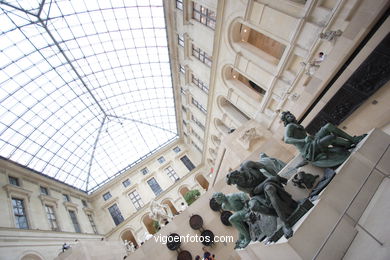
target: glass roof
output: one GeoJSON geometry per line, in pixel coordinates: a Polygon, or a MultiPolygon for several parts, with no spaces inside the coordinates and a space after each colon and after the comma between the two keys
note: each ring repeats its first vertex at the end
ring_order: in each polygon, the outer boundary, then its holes
{"type": "Polygon", "coordinates": [[[90,192],[178,137],[164,15],[162,0],[115,1],[23,0],[0,1],[0,155],[13,161],[85,191],[90,192]]]}

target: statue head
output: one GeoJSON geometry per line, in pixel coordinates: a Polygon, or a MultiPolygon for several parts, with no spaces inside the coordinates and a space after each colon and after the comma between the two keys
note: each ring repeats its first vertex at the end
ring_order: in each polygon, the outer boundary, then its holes
{"type": "Polygon", "coordinates": [[[222,204],[226,199],[226,196],[221,192],[215,192],[212,197],[212,198],[216,199],[215,200],[218,204],[222,204]]]}
{"type": "Polygon", "coordinates": [[[289,111],[285,111],[281,113],[281,119],[284,123],[285,126],[289,124],[290,123],[297,123],[296,117],[289,111]]]}
{"type": "Polygon", "coordinates": [[[240,170],[236,170],[231,172],[226,175],[226,181],[228,185],[237,184],[242,183],[244,176],[241,172],[240,170]]]}

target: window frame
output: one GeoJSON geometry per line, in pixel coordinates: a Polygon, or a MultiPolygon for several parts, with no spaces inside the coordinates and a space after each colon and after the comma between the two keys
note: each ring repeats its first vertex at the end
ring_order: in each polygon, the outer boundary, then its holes
{"type": "Polygon", "coordinates": [[[125,188],[131,185],[131,182],[129,178],[125,179],[127,180],[122,181],[122,184],[125,188]]]}
{"type": "Polygon", "coordinates": [[[143,207],[144,205],[144,203],[140,195],[136,189],[128,193],[128,196],[133,205],[137,211],[143,207]]]}
{"type": "Polygon", "coordinates": [[[31,228],[31,224],[28,217],[27,210],[27,206],[24,198],[15,197],[11,197],[11,202],[13,215],[15,223],[15,227],[19,229],[29,229],[31,228]],[[23,217],[25,220],[25,226],[21,227],[20,224],[20,217],[23,217]],[[16,206],[18,212],[19,209],[23,209],[22,210],[21,214],[16,215],[15,208],[16,206]],[[14,201],[20,201],[21,203],[20,205],[16,205],[15,206],[14,201]]]}
{"type": "Polygon", "coordinates": [[[53,206],[52,205],[44,204],[45,211],[48,222],[50,227],[52,231],[60,231],[59,224],[58,225],[58,220],[56,212],[53,206]],[[48,212],[48,209],[51,209],[52,211],[53,212],[48,212]],[[53,222],[54,222],[56,227],[54,227],[53,222]]]}
{"type": "Polygon", "coordinates": [[[164,167],[164,171],[167,175],[173,182],[176,182],[181,179],[180,178],[174,169],[170,166],[169,166],[165,168],[164,167]]]}
{"type": "Polygon", "coordinates": [[[192,2],[192,19],[204,25],[213,30],[215,30],[216,24],[216,12],[200,4],[193,1],[192,2]]]}
{"type": "Polygon", "coordinates": [[[151,189],[156,196],[159,196],[163,191],[163,190],[157,181],[154,177],[153,177],[148,180],[147,181],[148,184],[151,189]],[[151,182],[154,182],[152,185],[151,182]]]}
{"type": "Polygon", "coordinates": [[[112,193],[111,195],[110,191],[108,191],[102,195],[103,200],[106,201],[110,199],[111,197],[112,199],[112,193]]]}
{"type": "Polygon", "coordinates": [[[68,210],[69,215],[74,228],[76,233],[82,233],[81,231],[81,227],[77,218],[77,214],[76,211],[72,210],[68,210]]]}
{"type": "Polygon", "coordinates": [[[107,209],[109,212],[114,222],[115,226],[117,226],[123,222],[124,220],[124,218],[116,202],[109,207],[107,209]]]}

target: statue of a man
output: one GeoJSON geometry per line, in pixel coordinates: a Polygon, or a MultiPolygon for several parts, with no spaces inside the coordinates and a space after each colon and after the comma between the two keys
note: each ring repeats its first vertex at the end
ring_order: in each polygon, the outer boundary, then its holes
{"type": "Polygon", "coordinates": [[[286,143],[295,145],[303,157],[314,165],[320,167],[334,167],[339,165],[346,160],[350,153],[348,150],[353,147],[363,139],[366,135],[356,136],[351,136],[335,126],[329,123],[324,126],[313,136],[308,135],[308,134],[302,125],[299,125],[294,115],[288,111],[281,113],[281,119],[284,123],[285,127],[284,141],[286,143]]]}
{"type": "Polygon", "coordinates": [[[232,172],[227,174],[227,185],[236,184],[238,189],[247,193],[251,196],[254,196],[253,190],[256,186],[260,184],[268,177],[277,176],[278,172],[282,170],[286,164],[282,161],[276,158],[269,157],[264,153],[260,153],[259,162],[251,161],[247,161],[242,164],[238,170],[232,172]]]}
{"type": "Polygon", "coordinates": [[[227,176],[227,184],[230,185],[235,184],[238,189],[247,192],[252,197],[248,204],[250,210],[256,212],[269,216],[278,217],[283,225],[283,231],[286,238],[291,237],[293,233],[292,228],[288,225],[287,220],[288,218],[298,206],[298,203],[292,199],[291,195],[284,190],[283,185],[287,183],[287,180],[277,175],[272,175],[268,177],[261,173],[255,174],[250,171],[245,171],[241,170],[231,172],[227,176]]]}
{"type": "Polygon", "coordinates": [[[244,193],[234,193],[226,195],[220,192],[215,192],[213,196],[217,203],[221,204],[221,209],[235,212],[229,218],[229,222],[237,229],[239,233],[239,237],[236,243],[235,248],[245,248],[251,241],[251,239],[249,231],[248,226],[245,221],[246,219],[246,214],[250,212],[246,205],[250,198],[244,193]]]}
{"type": "Polygon", "coordinates": [[[171,221],[173,217],[173,215],[168,205],[162,204],[159,203],[153,200],[150,205],[150,211],[151,211],[149,215],[151,219],[156,220],[158,223],[159,221],[160,226],[164,226],[165,222],[167,221],[171,221]]]}

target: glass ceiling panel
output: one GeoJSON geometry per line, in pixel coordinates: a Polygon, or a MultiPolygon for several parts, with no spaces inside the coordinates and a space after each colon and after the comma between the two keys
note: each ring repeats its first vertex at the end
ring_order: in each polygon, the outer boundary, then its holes
{"type": "Polygon", "coordinates": [[[135,1],[70,1],[66,0],[46,1],[0,1],[0,40],[1,44],[0,59],[0,155],[42,173],[85,191],[90,192],[155,152],[161,147],[177,138],[177,129],[163,5],[162,1],[143,0],[135,1]]]}

